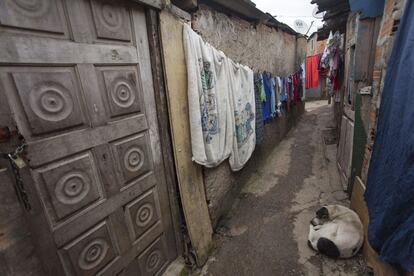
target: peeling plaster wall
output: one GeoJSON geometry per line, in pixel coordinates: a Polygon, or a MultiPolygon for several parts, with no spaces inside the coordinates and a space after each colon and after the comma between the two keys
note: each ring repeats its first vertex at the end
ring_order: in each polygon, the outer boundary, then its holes
{"type": "Polygon", "coordinates": [[[252,68],[270,72],[282,76],[292,74],[295,70],[296,40],[296,36],[275,29],[262,24],[256,26],[249,22],[236,17],[230,17],[225,14],[212,9],[204,5],[200,5],[198,10],[193,15],[193,29],[197,31],[205,40],[218,49],[222,51],[229,57],[235,61],[249,66],[252,68]]]}
{"type": "MultiPolygon", "coordinates": [[[[255,70],[267,71],[276,75],[285,76],[294,73],[306,55],[306,39],[289,34],[261,24],[255,26],[251,23],[237,17],[232,17],[212,9],[204,5],[200,5],[198,10],[192,16],[193,29],[201,35],[204,40],[223,52],[234,61],[247,65],[255,70]]],[[[231,171],[227,160],[217,167],[213,169],[204,168],[204,180],[211,219],[215,227],[223,215],[224,217],[239,194],[248,176],[257,169],[266,158],[271,149],[275,147],[284,137],[304,111],[304,104],[298,104],[288,115],[273,121],[265,126],[265,141],[263,145],[257,146],[253,155],[246,166],[239,172],[235,173],[231,171]]]]}
{"type": "Polygon", "coordinates": [[[307,39],[303,36],[301,36],[297,38],[296,43],[296,67],[300,66],[301,64],[306,62],[307,52],[307,39]]]}

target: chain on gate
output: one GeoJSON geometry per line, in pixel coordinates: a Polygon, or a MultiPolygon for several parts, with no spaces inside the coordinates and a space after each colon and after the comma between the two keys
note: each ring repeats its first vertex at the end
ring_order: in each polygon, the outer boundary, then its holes
{"type": "Polygon", "coordinates": [[[27,145],[24,142],[16,148],[13,152],[9,153],[2,154],[1,157],[8,159],[12,169],[15,180],[14,186],[16,194],[18,198],[22,203],[26,211],[31,211],[31,205],[30,205],[27,193],[25,189],[23,180],[19,171],[25,167],[26,167],[26,163],[22,156],[27,145]]]}

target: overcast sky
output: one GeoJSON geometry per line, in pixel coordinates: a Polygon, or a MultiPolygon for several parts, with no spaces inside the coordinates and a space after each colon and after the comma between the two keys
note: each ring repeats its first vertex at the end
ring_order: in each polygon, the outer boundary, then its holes
{"type": "Polygon", "coordinates": [[[317,5],[310,4],[311,0],[252,0],[256,5],[261,10],[275,16],[278,21],[285,23],[295,29],[293,23],[296,19],[300,19],[306,22],[307,25],[310,26],[312,21],[314,21],[313,25],[311,29],[308,34],[309,35],[318,29],[317,28],[322,26],[323,22],[319,19],[314,18],[312,15],[314,9],[317,5]]]}

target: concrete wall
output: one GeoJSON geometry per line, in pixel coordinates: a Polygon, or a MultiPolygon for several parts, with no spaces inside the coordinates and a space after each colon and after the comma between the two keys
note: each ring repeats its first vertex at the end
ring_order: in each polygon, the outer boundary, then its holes
{"type": "Polygon", "coordinates": [[[301,64],[306,62],[307,52],[307,41],[306,37],[302,36],[299,36],[296,41],[296,67],[299,67],[301,64]]]}
{"type": "Polygon", "coordinates": [[[317,52],[317,33],[313,33],[309,38],[307,42],[307,56],[311,56],[316,54],[317,52]]]}
{"type": "Polygon", "coordinates": [[[327,39],[325,40],[317,41],[318,37],[317,33],[315,33],[308,39],[307,44],[307,56],[310,56],[323,53],[324,49],[325,49],[327,41],[327,39]]]}
{"type": "Polygon", "coordinates": [[[197,31],[205,40],[215,47],[223,52],[234,61],[247,65],[252,68],[266,71],[283,76],[288,75],[296,71],[295,61],[296,51],[296,36],[275,29],[262,24],[256,26],[249,22],[236,17],[232,17],[214,10],[204,5],[200,5],[198,10],[193,15],[193,29],[197,31]]]}
{"type": "MultiPolygon", "coordinates": [[[[255,25],[245,20],[216,11],[205,5],[200,5],[198,10],[192,16],[193,28],[208,42],[235,61],[249,66],[255,70],[266,71],[282,76],[286,76],[295,72],[306,56],[306,39],[289,34],[261,24],[255,25]]],[[[235,173],[231,171],[227,160],[215,169],[204,169],[204,180],[211,219],[215,227],[221,217],[227,213],[244,182],[245,176],[256,170],[262,161],[266,159],[268,152],[280,142],[297,120],[304,110],[304,105],[300,103],[288,116],[280,118],[265,126],[266,139],[263,145],[257,147],[251,159],[242,171],[235,173]]]]}

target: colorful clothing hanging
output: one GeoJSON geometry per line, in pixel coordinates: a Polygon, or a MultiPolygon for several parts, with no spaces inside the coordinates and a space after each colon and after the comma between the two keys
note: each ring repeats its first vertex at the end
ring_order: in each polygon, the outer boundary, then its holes
{"type": "Polygon", "coordinates": [[[255,74],[254,78],[255,88],[256,111],[255,113],[256,115],[256,120],[255,124],[256,130],[256,144],[262,144],[264,141],[265,136],[264,135],[264,126],[262,110],[261,90],[263,87],[263,82],[260,74],[255,74]]]}
{"type": "Polygon", "coordinates": [[[313,55],[315,56],[310,56],[306,58],[306,89],[310,89],[315,88],[319,86],[319,76],[318,67],[319,59],[319,55],[313,55]]]}
{"type": "Polygon", "coordinates": [[[276,102],[275,85],[275,80],[272,76],[269,80],[270,84],[271,98],[271,104],[270,102],[271,108],[271,117],[274,118],[276,117],[276,102]]]}
{"type": "Polygon", "coordinates": [[[269,75],[266,73],[265,73],[261,76],[263,76],[264,89],[266,96],[266,101],[262,103],[263,118],[265,123],[266,123],[270,122],[271,116],[271,87],[270,89],[271,84],[270,82],[269,75]]]}

